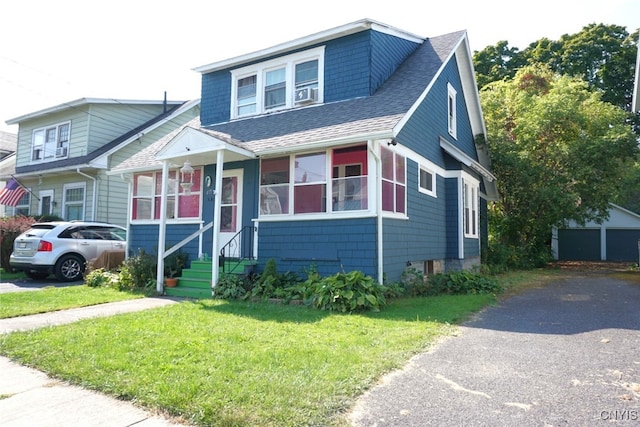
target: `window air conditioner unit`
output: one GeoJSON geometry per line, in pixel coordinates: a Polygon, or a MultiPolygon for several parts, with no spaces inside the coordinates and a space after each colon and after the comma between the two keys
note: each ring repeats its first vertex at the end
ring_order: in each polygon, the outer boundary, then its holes
{"type": "Polygon", "coordinates": [[[56,148],[56,157],[66,157],[67,155],[67,147],[60,147],[56,148]]]}
{"type": "Polygon", "coordinates": [[[317,94],[318,90],[315,88],[306,87],[308,88],[295,89],[295,103],[306,103],[313,102],[317,100],[317,94]]]}

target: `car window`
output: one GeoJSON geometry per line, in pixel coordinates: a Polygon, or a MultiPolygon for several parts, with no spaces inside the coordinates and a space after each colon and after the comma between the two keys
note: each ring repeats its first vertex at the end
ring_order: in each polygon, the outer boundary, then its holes
{"type": "Polygon", "coordinates": [[[24,234],[26,237],[41,237],[43,236],[53,228],[55,227],[51,226],[45,226],[35,225],[31,227],[33,228],[28,229],[24,234]]]}
{"type": "Polygon", "coordinates": [[[109,227],[110,240],[114,240],[125,241],[126,239],[126,230],[116,227],[111,227],[110,229],[109,227]]]}

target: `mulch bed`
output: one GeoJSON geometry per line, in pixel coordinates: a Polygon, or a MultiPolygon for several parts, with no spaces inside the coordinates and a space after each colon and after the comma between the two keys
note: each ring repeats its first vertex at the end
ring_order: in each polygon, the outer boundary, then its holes
{"type": "Polygon", "coordinates": [[[627,262],[607,262],[585,261],[558,261],[547,264],[547,268],[554,269],[576,271],[629,271],[634,263],[627,262]]]}

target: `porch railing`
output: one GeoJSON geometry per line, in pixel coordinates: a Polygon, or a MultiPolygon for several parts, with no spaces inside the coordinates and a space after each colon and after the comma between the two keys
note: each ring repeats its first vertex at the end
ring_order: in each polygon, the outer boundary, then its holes
{"type": "Polygon", "coordinates": [[[245,226],[229,240],[229,241],[220,251],[219,265],[222,272],[232,272],[246,260],[254,260],[254,242],[255,226],[245,226]]]}

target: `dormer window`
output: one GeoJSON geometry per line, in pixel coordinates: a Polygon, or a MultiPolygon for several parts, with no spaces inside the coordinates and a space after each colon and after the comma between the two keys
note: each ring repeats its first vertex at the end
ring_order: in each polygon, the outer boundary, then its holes
{"type": "Polygon", "coordinates": [[[70,133],[70,122],[67,122],[33,130],[31,160],[34,162],[51,161],[68,157],[68,153],[70,133]]]}
{"type": "Polygon", "coordinates": [[[256,64],[232,71],[233,84],[232,89],[232,102],[231,117],[235,118],[293,108],[316,102],[322,102],[322,91],[324,52],[324,47],[314,49],[256,64]]]}

